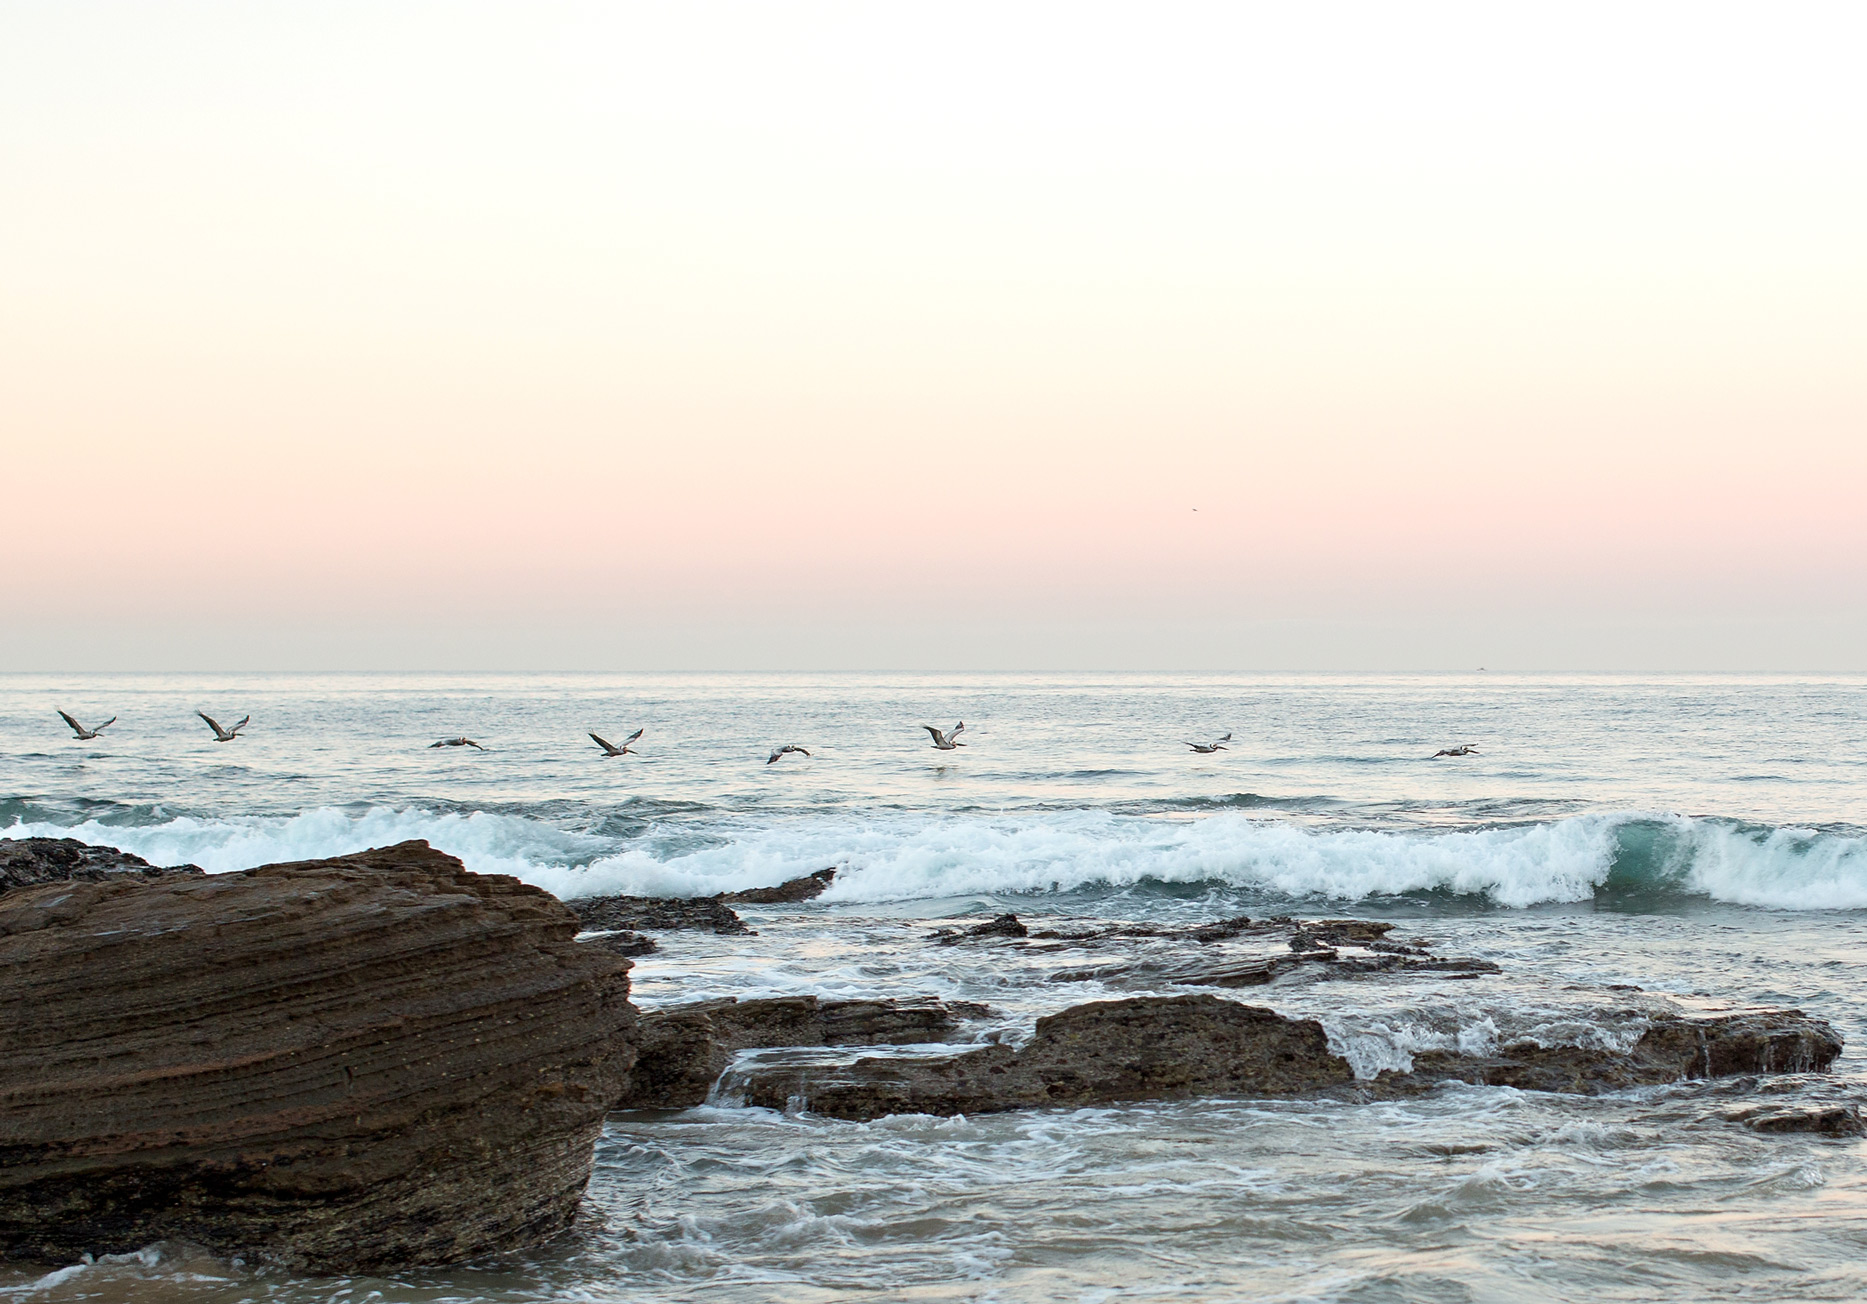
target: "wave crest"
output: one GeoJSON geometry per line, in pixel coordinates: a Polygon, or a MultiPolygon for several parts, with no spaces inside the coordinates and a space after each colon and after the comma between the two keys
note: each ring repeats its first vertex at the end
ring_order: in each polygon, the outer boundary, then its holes
{"type": "Polygon", "coordinates": [[[772,883],[833,865],[843,871],[823,901],[854,903],[1162,885],[1206,885],[1275,898],[1349,901],[1418,895],[1481,899],[1507,908],[1605,898],[1698,896],[1748,906],[1783,909],[1867,909],[1867,840],[1857,832],[1749,825],[1730,820],[1630,813],[1585,815],[1518,825],[1445,831],[1319,829],[1227,812],[1187,821],[1081,810],[1012,816],[886,816],[798,818],[750,826],[709,819],[686,825],[658,824],[624,838],[598,820],[593,831],[576,831],[524,815],[378,808],[319,808],[291,816],[212,819],[183,815],[130,827],[90,818],[71,825],[17,819],[3,836],[68,836],[133,852],[159,864],[197,863],[211,872],[339,854],[421,837],[480,871],[511,874],[562,896],[618,893],[697,896],[772,883]]]}

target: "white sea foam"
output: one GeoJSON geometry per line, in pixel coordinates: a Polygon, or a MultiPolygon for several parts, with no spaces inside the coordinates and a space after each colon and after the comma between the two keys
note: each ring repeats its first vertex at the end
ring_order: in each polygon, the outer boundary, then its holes
{"type": "Polygon", "coordinates": [[[768,884],[834,864],[841,872],[824,901],[858,903],[1160,883],[1216,883],[1289,897],[1345,900],[1425,892],[1478,895],[1510,907],[1590,899],[1599,888],[1697,893],[1737,904],[1784,909],[1867,908],[1867,838],[1807,830],[1754,828],[1723,821],[1635,814],[1582,816],[1537,824],[1458,831],[1323,830],[1232,813],[1175,821],[1083,810],[1000,817],[906,816],[791,818],[753,827],[723,822],[621,842],[517,815],[377,808],[360,811],[321,807],[291,817],[177,818],[150,825],[15,823],[4,836],[67,836],[127,850],[159,864],[195,863],[212,872],[348,852],[423,837],[478,871],[513,874],[563,896],[598,894],[700,895],[768,884]]]}

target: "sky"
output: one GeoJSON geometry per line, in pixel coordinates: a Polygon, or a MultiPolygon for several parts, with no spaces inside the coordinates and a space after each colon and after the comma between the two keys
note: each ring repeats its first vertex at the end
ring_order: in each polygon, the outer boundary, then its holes
{"type": "Polygon", "coordinates": [[[0,3],[0,669],[626,669],[1867,670],[1867,7],[1843,4],[1398,5],[97,3],[0,3]]]}

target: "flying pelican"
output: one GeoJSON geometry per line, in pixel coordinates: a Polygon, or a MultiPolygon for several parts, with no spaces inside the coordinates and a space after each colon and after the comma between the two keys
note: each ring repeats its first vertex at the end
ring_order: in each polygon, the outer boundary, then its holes
{"type": "Polygon", "coordinates": [[[442,740],[430,744],[429,748],[456,747],[471,747],[483,751],[488,750],[480,744],[464,736],[460,736],[442,740]]]}
{"type": "Polygon", "coordinates": [[[966,727],[962,720],[949,731],[942,731],[935,727],[926,725],[920,726],[931,734],[933,747],[940,750],[950,750],[967,745],[956,741],[957,737],[966,727]]]}
{"type": "Polygon", "coordinates": [[[78,740],[89,740],[96,739],[106,727],[115,721],[116,717],[114,716],[94,728],[87,728],[69,714],[59,709],[58,714],[73,731],[78,740]]]}
{"type": "Polygon", "coordinates": [[[213,718],[204,713],[197,711],[198,716],[205,721],[213,731],[217,742],[224,742],[234,740],[242,729],[250,722],[250,715],[243,718],[231,728],[224,728],[213,718]]]}
{"type": "Polygon", "coordinates": [[[604,752],[605,757],[613,757],[631,754],[640,755],[631,750],[630,744],[640,739],[643,735],[645,729],[639,728],[626,739],[622,745],[618,746],[612,744],[603,738],[593,733],[588,735],[604,752]]]}
{"type": "Polygon", "coordinates": [[[1227,732],[1215,741],[1219,743],[1229,743],[1232,739],[1233,735],[1231,732],[1227,732]]]}
{"type": "Polygon", "coordinates": [[[795,753],[808,757],[812,754],[806,749],[793,744],[786,744],[772,751],[767,761],[767,765],[773,764],[785,755],[795,753]]]}
{"type": "Polygon", "coordinates": [[[1464,744],[1455,748],[1443,749],[1436,753],[1432,759],[1437,759],[1443,757],[1460,757],[1477,754],[1476,744],[1464,744]]]}
{"type": "MultiPolygon", "coordinates": [[[[1229,750],[1222,741],[1207,744],[1190,742],[1185,743],[1193,752],[1201,754],[1210,754],[1219,750],[1229,750]]],[[[1231,737],[1228,733],[1227,738],[1231,737]]]]}

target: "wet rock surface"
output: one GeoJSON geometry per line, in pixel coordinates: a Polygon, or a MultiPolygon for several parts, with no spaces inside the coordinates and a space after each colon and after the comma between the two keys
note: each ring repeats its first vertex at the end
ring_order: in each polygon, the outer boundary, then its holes
{"type": "Polygon", "coordinates": [[[887,1000],[821,1000],[813,995],[740,1001],[729,998],[681,1005],[643,1014],[637,1034],[639,1055],[628,1086],[615,1105],[622,1109],[683,1108],[702,1103],[737,1051],[756,1048],[897,1045],[942,1042],[958,1034],[966,1022],[989,1016],[985,1006],[923,998],[887,1000]]]}
{"type": "Polygon", "coordinates": [[[1206,1095],[1281,1096],[1329,1091],[1365,1100],[1417,1094],[1453,1081],[1579,1095],[1736,1074],[1823,1073],[1840,1051],[1841,1040],[1827,1024],[1792,1010],[1709,1016],[1684,1015],[1656,1021],[1629,1051],[1515,1042],[1486,1057],[1435,1051],[1416,1055],[1411,1073],[1384,1072],[1373,1080],[1357,1081],[1347,1061],[1329,1049],[1321,1024],[1207,994],[1093,1002],[1038,1021],[1034,1040],[1015,1051],[1001,1044],[942,1058],[872,1057],[841,1065],[791,1064],[768,1060],[737,1070],[733,1088],[750,1105],[808,1110],[837,1118],[869,1119],[892,1113],[979,1113],[1052,1105],[1076,1106],[1206,1095]]]}
{"type": "Polygon", "coordinates": [[[0,893],[47,883],[75,881],[102,882],[115,877],[154,880],[179,875],[200,875],[204,872],[196,866],[157,867],[138,856],[112,848],[94,846],[72,839],[26,838],[22,839],[0,839],[0,893]]]}
{"type": "Polygon", "coordinates": [[[1432,1050],[1415,1056],[1411,1075],[1382,1076],[1388,1086],[1428,1085],[1449,1080],[1550,1092],[1590,1094],[1630,1087],[1749,1074],[1783,1074],[1825,1072],[1842,1050],[1842,1039],[1829,1024],[1792,1009],[1715,1015],[1684,1015],[1656,1018],[1629,1051],[1579,1046],[1544,1046],[1527,1040],[1506,1044],[1492,1056],[1470,1056],[1432,1050]]]}
{"type": "Polygon", "coordinates": [[[616,895],[570,898],[564,902],[590,930],[665,931],[700,930],[722,935],[749,935],[753,933],[730,904],[792,904],[819,897],[835,878],[835,868],[827,868],[774,886],[699,898],[659,898],[616,895]]]}
{"type": "Polygon", "coordinates": [[[721,898],[653,898],[622,896],[573,898],[564,902],[586,929],[660,932],[693,929],[724,935],[751,934],[751,930],[721,898]]]}
{"type": "Polygon", "coordinates": [[[1038,1020],[1033,1040],[1017,1051],[1001,1044],[938,1059],[867,1058],[846,1066],[761,1066],[735,1084],[748,1104],[782,1109],[801,1101],[813,1113],[861,1121],[893,1113],[966,1114],[1045,1106],[1073,1106],[1206,1095],[1290,1095],[1349,1083],[1354,1079],[1346,1060],[1329,1052],[1322,1025],[1206,994],[1090,1003],[1038,1020]]]}
{"type": "Polygon", "coordinates": [[[1837,1138],[1867,1136],[1867,1123],[1863,1122],[1858,1106],[1837,1104],[1808,1106],[1765,1106],[1736,1111],[1725,1116],[1731,1121],[1741,1123],[1752,1131],[1767,1134],[1810,1134],[1837,1138]]]}
{"type": "Polygon", "coordinates": [[[454,859],[418,841],[344,857],[217,875],[116,876],[14,889],[0,898],[0,1228],[0,1255],[55,1264],[175,1238],[227,1256],[337,1272],[444,1263],[540,1243],[571,1225],[591,1169],[594,1141],[634,1058],[627,960],[574,942],[578,921],[554,897],[507,877],[470,874],[454,859]]]}
{"type": "Polygon", "coordinates": [[[732,903],[755,904],[788,904],[816,898],[824,892],[836,876],[835,868],[827,868],[808,875],[786,881],[774,887],[750,889],[726,894],[720,899],[732,903]]]}

